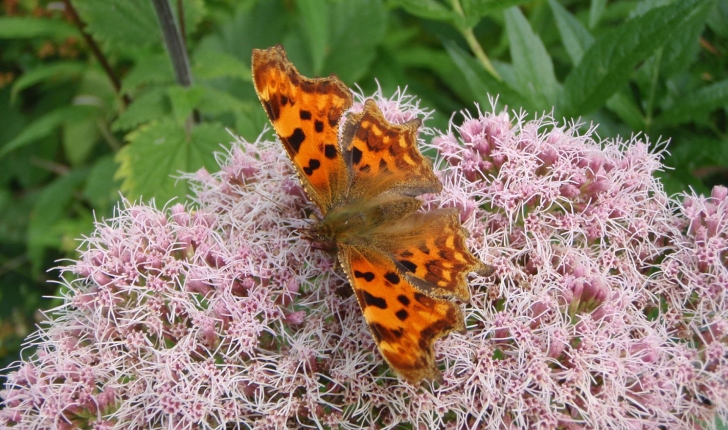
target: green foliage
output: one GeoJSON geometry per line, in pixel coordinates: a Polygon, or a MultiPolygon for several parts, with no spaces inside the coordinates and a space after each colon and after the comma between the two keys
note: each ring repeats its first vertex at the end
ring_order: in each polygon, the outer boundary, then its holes
{"type": "Polygon", "coordinates": [[[366,95],[380,86],[386,95],[405,85],[436,113],[429,124],[444,130],[453,111],[490,107],[490,97],[498,96],[498,106],[537,115],[553,110],[556,117],[578,117],[599,123],[602,137],[645,133],[653,140],[672,138],[667,164],[675,169],[662,173],[662,181],[671,193],[693,188],[707,193],[712,185],[728,182],[728,137],[725,132],[728,96],[728,2],[713,0],[657,0],[609,2],[598,0],[184,0],[180,11],[176,1],[169,2],[176,17],[184,17],[185,38],[194,84],[186,89],[177,83],[152,3],[148,0],[70,0],[102,57],[97,56],[71,17],[48,7],[50,0],[25,0],[0,6],[0,272],[0,358],[17,356],[18,343],[33,326],[32,310],[41,305],[40,295],[54,294],[44,272],[58,258],[73,257],[74,239],[92,231],[94,218],[110,217],[120,196],[166,203],[171,197],[183,202],[189,192],[179,173],[215,168],[214,155],[232,140],[226,129],[253,141],[268,122],[251,86],[250,50],[282,43],[301,72],[310,76],[336,74],[352,87],[358,84],[366,95]]]}

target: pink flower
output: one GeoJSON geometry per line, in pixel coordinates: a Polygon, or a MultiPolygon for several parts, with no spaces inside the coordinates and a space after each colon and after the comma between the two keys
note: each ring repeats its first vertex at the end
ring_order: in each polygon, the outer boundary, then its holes
{"type": "MultiPolygon", "coordinates": [[[[596,141],[592,130],[582,133],[578,124],[558,125],[549,116],[527,121],[524,115],[484,112],[443,133],[423,127],[421,135],[435,135],[428,147],[436,152],[444,193],[427,197],[427,205],[459,207],[472,250],[496,270],[490,278],[473,277],[471,302],[463,305],[469,329],[465,335],[453,334],[436,344],[435,351],[444,376],[443,385],[409,386],[391,373],[376,350],[355,299],[329,254],[312,249],[298,234],[312,210],[277,142],[236,142],[220,159],[221,171],[188,174],[196,198],[192,206],[174,205],[164,210],[128,202],[83,243],[79,260],[60,271],[67,289],[63,305],[53,311],[53,320],[28,339],[37,353],[15,364],[2,392],[1,426],[23,428],[224,428],[241,424],[256,428],[394,428],[408,421],[414,428],[714,428],[715,416],[727,417],[728,274],[726,268],[728,190],[716,187],[712,197],[686,196],[684,204],[668,199],[654,173],[662,167],[659,153],[649,151],[646,140],[596,141]]],[[[389,120],[398,123],[430,114],[419,109],[415,99],[400,92],[385,100],[379,91],[375,96],[389,120]]]]}

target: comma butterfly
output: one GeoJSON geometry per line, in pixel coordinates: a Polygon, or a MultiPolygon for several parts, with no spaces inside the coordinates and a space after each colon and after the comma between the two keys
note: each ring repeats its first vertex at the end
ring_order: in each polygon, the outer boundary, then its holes
{"type": "Polygon", "coordinates": [[[485,272],[487,267],[467,250],[457,209],[440,209],[420,213],[421,202],[416,195],[441,192],[442,185],[434,174],[431,161],[423,156],[417,148],[418,119],[397,126],[388,122],[372,99],[366,100],[362,113],[344,114],[353,104],[352,92],[336,77],[310,79],[302,76],[287,58],[283,48],[279,45],[269,49],[253,51],[252,68],[255,89],[279,138],[286,150],[308,196],[321,210],[323,218],[306,232],[318,248],[335,251],[353,289],[366,321],[382,355],[392,368],[410,383],[417,383],[424,379],[442,380],[434,359],[433,342],[453,331],[465,332],[463,312],[451,299],[468,301],[470,297],[466,276],[469,271],[485,272]]]}

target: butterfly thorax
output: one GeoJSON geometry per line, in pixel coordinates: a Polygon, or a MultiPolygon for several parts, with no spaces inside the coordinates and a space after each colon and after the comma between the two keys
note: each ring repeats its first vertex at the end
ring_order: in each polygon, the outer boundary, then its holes
{"type": "Polygon", "coordinates": [[[309,237],[323,249],[332,250],[337,250],[337,243],[349,245],[365,245],[371,243],[379,227],[385,224],[390,224],[415,212],[420,208],[422,202],[415,198],[381,194],[370,199],[359,198],[344,202],[331,208],[320,222],[312,226],[308,231],[309,237]]]}

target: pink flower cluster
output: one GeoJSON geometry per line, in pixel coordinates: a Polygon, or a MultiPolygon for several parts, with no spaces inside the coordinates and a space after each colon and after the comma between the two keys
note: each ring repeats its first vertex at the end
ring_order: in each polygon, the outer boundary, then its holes
{"type": "MultiPolygon", "coordinates": [[[[463,305],[469,331],[440,340],[435,347],[445,383],[413,386],[397,379],[379,356],[350,289],[327,253],[311,249],[299,234],[312,210],[278,142],[237,142],[220,159],[219,173],[201,171],[186,178],[193,184],[195,204],[158,209],[148,205],[127,203],[82,243],[80,260],[61,269],[65,303],[53,311],[53,318],[27,341],[33,356],[15,364],[1,394],[0,426],[16,428],[171,429],[278,428],[396,428],[406,422],[417,428],[633,428],[715,428],[716,417],[728,418],[728,269],[728,190],[716,187],[711,198],[687,196],[682,204],[667,198],[653,172],[661,168],[660,155],[637,137],[625,142],[595,140],[594,129],[581,134],[578,123],[560,127],[549,116],[527,122],[524,117],[486,111],[437,136],[426,146],[437,153],[444,193],[427,197],[427,205],[460,207],[472,251],[496,270],[489,278],[472,278],[472,301],[463,305]]],[[[374,95],[389,120],[399,122],[428,115],[417,107],[416,100],[399,92],[391,99],[374,95]]]]}

